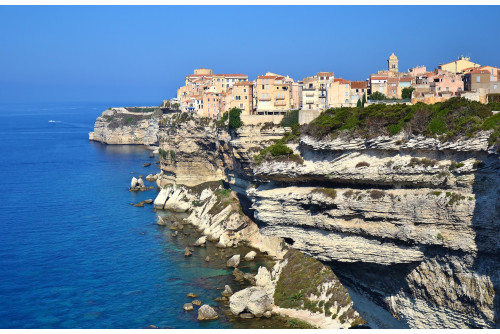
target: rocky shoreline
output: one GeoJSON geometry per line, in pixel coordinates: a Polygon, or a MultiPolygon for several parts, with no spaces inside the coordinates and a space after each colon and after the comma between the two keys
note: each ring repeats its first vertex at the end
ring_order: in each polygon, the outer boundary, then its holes
{"type": "Polygon", "coordinates": [[[307,283],[294,279],[290,296],[280,289],[280,278],[276,277],[273,310],[293,309],[297,317],[313,319],[309,312],[331,319],[313,321],[316,327],[327,326],[362,326],[365,317],[373,327],[446,328],[498,328],[498,299],[500,262],[496,256],[500,247],[496,232],[499,212],[500,174],[498,152],[489,142],[490,131],[479,132],[470,138],[459,137],[446,141],[403,132],[393,136],[380,136],[369,139],[342,137],[322,141],[303,134],[287,145],[298,159],[292,160],[268,159],[257,164],[254,158],[256,154],[283,137],[285,128],[271,124],[244,126],[234,131],[219,127],[212,120],[192,118],[189,114],[162,116],[157,133],[161,172],[155,176],[160,193],[155,200],[155,209],[186,213],[186,218],[171,225],[191,224],[206,241],[228,249],[245,243],[283,262],[291,255],[271,240],[283,240],[286,247],[307,256],[293,258],[297,268],[310,266],[314,268],[307,283]],[[215,182],[214,186],[204,186],[204,182],[215,182]],[[227,182],[219,188],[218,179],[227,182]]]}

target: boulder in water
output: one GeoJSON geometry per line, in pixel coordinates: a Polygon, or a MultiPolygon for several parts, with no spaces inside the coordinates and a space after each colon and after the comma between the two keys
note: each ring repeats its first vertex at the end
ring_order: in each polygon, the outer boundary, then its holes
{"type": "Polygon", "coordinates": [[[187,294],[187,297],[194,298],[198,297],[198,295],[191,292],[187,294]]]}
{"type": "Polygon", "coordinates": [[[218,315],[216,311],[210,306],[206,304],[202,306],[201,306],[198,311],[198,320],[200,321],[209,320],[213,320],[218,319],[218,315]]]}
{"type": "Polygon", "coordinates": [[[187,257],[192,256],[192,252],[186,247],[185,249],[184,256],[187,257]]]}
{"type": "Polygon", "coordinates": [[[189,311],[193,310],[193,304],[191,303],[186,303],[183,305],[183,309],[186,311],[189,311]]]}
{"type": "Polygon", "coordinates": [[[221,294],[226,297],[228,297],[232,295],[233,293],[232,289],[229,287],[231,286],[225,285],[225,289],[224,290],[221,294]]]}
{"type": "Polygon", "coordinates": [[[206,240],[207,240],[207,236],[203,236],[199,238],[194,244],[194,246],[200,246],[204,244],[205,244],[206,240]]]}
{"type": "Polygon", "coordinates": [[[247,311],[257,317],[262,317],[266,311],[272,311],[273,303],[273,299],[266,291],[263,287],[250,287],[239,291],[232,295],[229,300],[230,302],[230,310],[234,315],[238,315],[243,312],[247,311]]]}
{"type": "Polygon", "coordinates": [[[193,305],[200,306],[202,305],[202,302],[200,300],[196,299],[197,300],[193,300],[192,303],[193,305]]]}
{"type": "Polygon", "coordinates": [[[235,255],[228,260],[226,264],[227,267],[231,267],[235,268],[239,265],[240,261],[240,255],[238,254],[236,255],[235,255]]]}
{"type": "Polygon", "coordinates": [[[247,253],[244,258],[245,258],[246,261],[250,261],[254,260],[254,259],[257,254],[255,251],[251,251],[247,253]]]}

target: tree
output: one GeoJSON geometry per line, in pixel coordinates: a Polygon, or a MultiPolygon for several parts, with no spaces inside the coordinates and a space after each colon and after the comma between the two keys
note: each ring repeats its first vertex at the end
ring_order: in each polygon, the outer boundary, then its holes
{"type": "Polygon", "coordinates": [[[357,103],[357,107],[360,108],[362,107],[362,103],[360,99],[358,99],[357,103]]]}
{"type": "Polygon", "coordinates": [[[236,108],[232,108],[229,112],[229,120],[228,125],[229,129],[236,129],[242,126],[243,123],[242,123],[240,115],[241,115],[242,111],[241,109],[234,107],[236,108]]]}
{"type": "Polygon", "coordinates": [[[411,99],[412,93],[414,90],[414,88],[412,87],[404,87],[402,91],[402,99],[411,99]]]}
{"type": "Polygon", "coordinates": [[[180,103],[174,103],[173,105],[173,109],[178,110],[179,110],[180,105],[178,104],[180,103]]]}
{"type": "Polygon", "coordinates": [[[377,91],[373,93],[370,96],[370,100],[386,100],[387,98],[384,94],[377,91]]]}
{"type": "Polygon", "coordinates": [[[167,101],[166,104],[166,108],[170,108],[171,104],[170,101],[167,101]]]}
{"type": "Polygon", "coordinates": [[[362,100],[362,107],[363,109],[366,102],[366,93],[364,93],[362,100]]]}

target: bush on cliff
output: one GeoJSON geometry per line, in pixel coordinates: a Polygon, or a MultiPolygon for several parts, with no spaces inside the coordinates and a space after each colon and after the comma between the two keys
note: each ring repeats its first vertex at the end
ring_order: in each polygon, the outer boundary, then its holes
{"type": "Polygon", "coordinates": [[[299,110],[292,110],[285,114],[284,116],[280,123],[281,126],[284,127],[292,127],[295,125],[299,124],[299,110]]]}
{"type": "Polygon", "coordinates": [[[235,130],[241,127],[243,124],[240,116],[242,112],[242,110],[238,108],[232,108],[229,112],[229,117],[228,128],[231,130],[235,130]]]}
{"type": "Polygon", "coordinates": [[[265,161],[290,161],[302,164],[303,160],[299,155],[293,154],[293,150],[288,147],[288,146],[284,144],[282,140],[279,141],[272,145],[262,150],[258,155],[254,157],[255,164],[260,164],[265,161]]]}
{"type": "Polygon", "coordinates": [[[301,127],[300,133],[319,139],[331,139],[340,136],[353,136],[365,138],[372,138],[382,135],[392,136],[398,134],[403,130],[414,135],[423,135],[431,137],[439,137],[442,141],[450,140],[463,136],[470,138],[482,130],[493,130],[490,140],[490,144],[500,144],[500,114],[493,115],[492,111],[499,107],[497,103],[482,104],[478,102],[466,100],[465,98],[455,97],[444,102],[431,105],[420,103],[413,105],[398,104],[394,105],[377,104],[362,108],[346,108],[330,109],[323,112],[314,120],[310,123],[301,127]]]}

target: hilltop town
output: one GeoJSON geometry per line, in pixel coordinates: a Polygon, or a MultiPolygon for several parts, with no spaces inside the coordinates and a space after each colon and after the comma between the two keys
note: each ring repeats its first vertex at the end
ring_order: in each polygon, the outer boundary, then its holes
{"type": "Polygon", "coordinates": [[[445,101],[453,97],[460,96],[472,101],[487,103],[492,94],[500,93],[499,82],[500,69],[493,66],[484,66],[471,61],[469,57],[461,56],[456,60],[442,64],[432,71],[428,71],[426,66],[417,66],[405,72],[399,72],[399,60],[393,52],[387,60],[387,69],[370,75],[365,81],[354,81],[335,77],[334,72],[319,72],[315,75],[297,81],[288,76],[268,72],[252,81],[244,74],[214,74],[212,69],[200,68],[185,77],[185,85],[178,89],[176,98],[164,101],[162,107],[171,107],[203,117],[220,119],[224,113],[233,108],[241,109],[243,117],[258,115],[283,115],[292,110],[301,110],[302,123],[313,119],[325,110],[331,108],[364,106],[376,103],[393,104],[397,103],[412,104],[420,102],[428,104],[445,101]]]}

